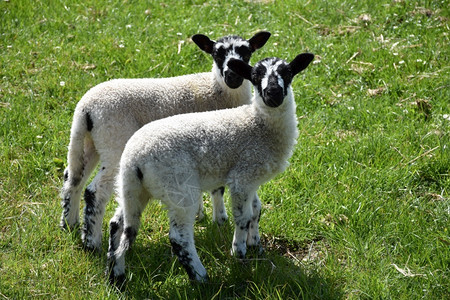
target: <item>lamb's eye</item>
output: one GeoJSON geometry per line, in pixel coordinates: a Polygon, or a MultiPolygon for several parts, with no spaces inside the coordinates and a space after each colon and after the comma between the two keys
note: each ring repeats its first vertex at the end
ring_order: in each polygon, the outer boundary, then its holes
{"type": "Polygon", "coordinates": [[[264,77],[264,75],[263,74],[259,74],[257,80],[259,83],[262,82],[262,81],[264,77]]]}
{"type": "Polygon", "coordinates": [[[222,47],[218,47],[220,48],[216,48],[213,55],[214,58],[218,64],[218,65],[222,65],[225,60],[226,52],[226,50],[222,47]]]}
{"type": "Polygon", "coordinates": [[[277,71],[278,73],[281,77],[284,83],[287,85],[291,82],[292,78],[291,72],[289,67],[285,65],[280,65],[277,71]]]}
{"type": "Polygon", "coordinates": [[[225,57],[226,51],[224,48],[220,47],[221,48],[218,48],[216,52],[218,56],[225,57]]]}
{"type": "Polygon", "coordinates": [[[266,68],[262,66],[260,66],[255,69],[255,72],[253,77],[255,82],[256,83],[260,83],[264,77],[266,72],[266,68]]]}
{"type": "Polygon", "coordinates": [[[245,62],[249,62],[251,56],[251,52],[249,48],[244,46],[239,46],[241,47],[236,47],[235,51],[238,55],[242,57],[242,58],[245,62]]]}

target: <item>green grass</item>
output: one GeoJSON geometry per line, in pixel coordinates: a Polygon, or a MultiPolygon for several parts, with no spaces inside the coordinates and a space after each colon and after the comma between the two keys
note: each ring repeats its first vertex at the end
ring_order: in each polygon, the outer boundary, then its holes
{"type": "MultiPolygon", "coordinates": [[[[121,298],[240,299],[445,299],[450,293],[450,145],[449,6],[447,1],[292,1],[181,1],[175,2],[110,0],[94,1],[41,1],[0,1],[0,298],[116,299],[121,298]],[[260,227],[266,252],[261,256],[251,255],[243,263],[230,256],[233,223],[220,227],[210,222],[211,206],[206,200],[207,219],[196,225],[196,246],[211,279],[207,284],[191,283],[170,250],[167,214],[156,201],[146,209],[141,230],[134,247],[127,257],[128,284],[122,293],[110,287],[104,274],[106,263],[106,235],[101,256],[85,253],[81,248],[79,232],[62,232],[58,227],[61,210],[59,197],[73,111],[81,96],[91,87],[108,79],[124,77],[165,77],[210,70],[213,61],[188,39],[196,32],[215,38],[236,33],[247,38],[259,30],[268,30],[273,34],[267,45],[253,56],[252,63],[271,55],[290,60],[302,51],[316,53],[316,61],[294,80],[300,134],[290,168],[260,189],[263,209],[260,227]]],[[[106,221],[112,216],[115,205],[112,201],[108,206],[106,221]]]]}

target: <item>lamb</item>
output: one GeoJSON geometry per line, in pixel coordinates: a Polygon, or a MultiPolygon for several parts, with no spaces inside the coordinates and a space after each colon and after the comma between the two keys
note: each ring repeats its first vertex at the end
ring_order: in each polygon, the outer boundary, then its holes
{"type": "Polygon", "coordinates": [[[111,283],[122,285],[125,279],[125,254],[135,240],[140,224],[140,217],[149,200],[153,198],[160,199],[167,207],[170,220],[169,238],[173,251],[191,279],[202,282],[207,281],[207,273],[199,258],[194,244],[193,225],[198,204],[201,199],[201,192],[226,185],[229,189],[235,226],[231,252],[240,259],[246,256],[247,246],[260,248],[259,223],[261,204],[256,192],[259,186],[285,170],[298,136],[296,109],[291,83],[294,76],[309,65],[315,55],[308,53],[299,54],[290,64],[278,58],[267,58],[257,63],[253,68],[241,60],[230,59],[227,66],[236,73],[253,83],[255,92],[251,104],[217,111],[186,114],[174,116],[147,124],[135,133],[127,143],[121,158],[118,182],[119,206],[110,222],[110,231],[108,255],[108,270],[111,283]]]}
{"type": "MultiPolygon", "coordinates": [[[[235,36],[228,36],[220,39],[216,42],[201,34],[193,35],[192,40],[204,51],[212,55],[214,61],[212,72],[187,75],[169,78],[151,79],[118,79],[105,82],[94,87],[85,94],[77,105],[74,114],[68,152],[68,165],[64,173],[64,183],[61,194],[63,211],[60,224],[63,229],[73,228],[78,224],[81,193],[90,175],[100,160],[100,167],[94,179],[87,187],[84,194],[85,205],[84,212],[84,223],[82,229],[82,239],[84,247],[89,250],[99,250],[101,246],[102,230],[102,221],[106,205],[112,194],[121,154],[126,143],[133,133],[145,124],[162,118],[182,113],[206,111],[239,106],[248,103],[251,97],[251,84],[230,70],[227,66],[228,59],[235,58],[248,62],[253,52],[263,46],[270,36],[270,32],[259,32],[248,40],[235,36]]],[[[223,203],[223,188],[217,187],[212,193],[214,211],[212,219],[220,224],[228,218],[223,203]]],[[[200,203],[199,218],[202,213],[202,203],[200,203]]]]}

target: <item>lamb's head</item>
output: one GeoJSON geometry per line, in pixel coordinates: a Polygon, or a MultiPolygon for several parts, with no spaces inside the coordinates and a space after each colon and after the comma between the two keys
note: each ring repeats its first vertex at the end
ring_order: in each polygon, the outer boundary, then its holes
{"type": "Polygon", "coordinates": [[[213,70],[218,73],[228,87],[232,89],[235,89],[241,86],[243,82],[243,78],[231,70],[229,68],[227,64],[230,59],[236,59],[248,63],[254,51],[264,46],[271,34],[263,31],[257,33],[251,38],[248,40],[242,38],[238,36],[227,36],[222,38],[217,41],[213,41],[206,36],[201,34],[197,34],[192,37],[192,40],[204,51],[212,55],[214,61],[213,70]]]}
{"type": "Polygon", "coordinates": [[[231,59],[228,63],[229,68],[242,77],[251,81],[255,88],[256,96],[260,97],[266,106],[273,107],[277,107],[281,105],[288,94],[293,77],[308,66],[315,56],[310,53],[301,53],[290,63],[278,58],[267,58],[260,61],[253,67],[241,60],[231,59]]]}

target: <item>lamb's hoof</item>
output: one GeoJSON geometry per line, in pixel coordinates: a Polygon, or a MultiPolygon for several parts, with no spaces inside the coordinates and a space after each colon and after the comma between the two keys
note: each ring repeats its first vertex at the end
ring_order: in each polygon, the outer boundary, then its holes
{"type": "Polygon", "coordinates": [[[60,225],[61,230],[69,232],[78,231],[79,227],[80,229],[80,224],[77,222],[76,221],[73,225],[69,225],[69,224],[66,219],[62,219],[61,218],[60,225]]]}
{"type": "Polygon", "coordinates": [[[214,220],[215,224],[216,222],[218,226],[222,226],[227,223],[228,219],[228,217],[221,217],[216,220],[214,220]]]}
{"type": "Polygon", "coordinates": [[[85,230],[83,230],[81,238],[82,242],[83,248],[86,252],[97,254],[101,254],[102,250],[101,244],[101,240],[98,242],[94,241],[93,237],[91,236],[87,236],[85,230]]]}
{"type": "Polygon", "coordinates": [[[117,289],[121,290],[123,289],[125,285],[126,277],[124,273],[119,275],[114,275],[114,260],[112,259],[108,259],[108,266],[106,269],[105,275],[108,277],[109,283],[111,286],[115,286],[117,289]]]}
{"type": "Polygon", "coordinates": [[[263,255],[265,253],[265,249],[259,244],[257,245],[255,245],[247,246],[249,252],[258,256],[263,255]]]}
{"type": "Polygon", "coordinates": [[[82,245],[83,249],[85,252],[97,255],[100,255],[101,253],[101,247],[92,245],[91,243],[87,243],[83,241],[82,245]]]}
{"type": "Polygon", "coordinates": [[[199,277],[198,279],[195,279],[195,282],[200,284],[204,284],[209,282],[209,276],[207,275],[203,277],[199,277]]]}
{"type": "Polygon", "coordinates": [[[111,272],[109,277],[109,281],[110,285],[115,287],[120,290],[123,290],[125,286],[126,278],[125,274],[121,274],[117,276],[114,276],[112,273],[114,272],[111,272]]]}
{"type": "Polygon", "coordinates": [[[240,260],[241,260],[245,259],[246,253],[247,252],[241,249],[237,249],[237,250],[232,249],[231,251],[231,255],[235,257],[240,260]]]}
{"type": "Polygon", "coordinates": [[[209,277],[207,273],[206,274],[202,276],[198,274],[197,274],[194,276],[191,275],[193,274],[189,274],[189,278],[191,283],[195,284],[196,283],[201,284],[208,283],[209,281],[209,277]]]}

